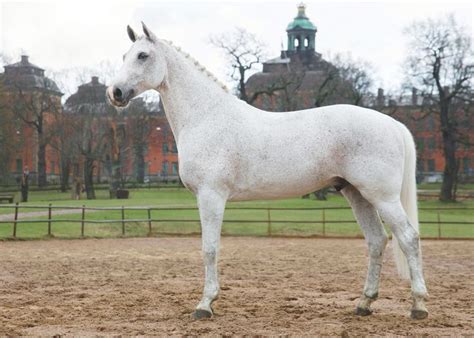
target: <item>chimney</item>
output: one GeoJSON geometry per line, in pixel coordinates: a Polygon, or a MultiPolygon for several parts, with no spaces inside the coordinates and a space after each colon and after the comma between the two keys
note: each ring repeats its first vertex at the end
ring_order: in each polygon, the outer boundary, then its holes
{"type": "Polygon", "coordinates": [[[21,63],[24,64],[28,64],[29,62],[28,58],[30,58],[26,55],[21,55],[21,63]]]}
{"type": "Polygon", "coordinates": [[[418,105],[418,101],[417,90],[415,87],[412,87],[412,99],[411,97],[412,105],[414,106],[418,105]]]}
{"type": "Polygon", "coordinates": [[[98,77],[99,76],[92,76],[92,82],[91,80],[92,84],[99,84],[98,77]]]}
{"type": "Polygon", "coordinates": [[[377,99],[377,106],[379,106],[381,107],[385,105],[385,103],[384,90],[382,88],[378,88],[377,99]]]}

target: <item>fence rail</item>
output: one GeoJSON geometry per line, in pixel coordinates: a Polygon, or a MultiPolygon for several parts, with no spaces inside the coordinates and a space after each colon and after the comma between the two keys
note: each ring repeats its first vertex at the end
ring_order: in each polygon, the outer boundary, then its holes
{"type": "MultiPolygon", "coordinates": [[[[47,236],[53,236],[52,223],[80,223],[80,236],[85,237],[86,224],[100,224],[121,223],[121,236],[127,236],[126,223],[145,223],[148,227],[148,235],[151,236],[153,232],[153,223],[200,223],[200,219],[152,218],[151,211],[187,211],[192,210],[197,211],[198,207],[99,207],[73,206],[33,205],[21,205],[17,203],[13,205],[0,205],[0,209],[14,209],[13,219],[0,219],[0,224],[12,224],[11,238],[17,238],[18,225],[28,223],[47,223],[47,236]],[[100,211],[121,211],[121,219],[109,219],[99,220],[86,218],[87,211],[95,212],[100,211]],[[34,218],[26,214],[26,219],[19,219],[20,209],[45,210],[44,218],[34,218]],[[54,210],[77,210],[80,218],[55,218],[54,210]],[[147,218],[126,218],[126,211],[147,211],[147,218]]],[[[282,207],[229,207],[225,210],[250,210],[266,212],[266,218],[258,219],[224,219],[223,223],[235,223],[246,224],[250,223],[267,225],[266,236],[275,236],[273,225],[280,224],[322,224],[322,232],[316,236],[329,237],[347,237],[344,236],[327,235],[327,226],[333,224],[358,224],[354,219],[333,220],[327,219],[327,212],[333,210],[350,210],[350,207],[313,207],[309,208],[303,207],[296,208],[282,207]],[[272,216],[272,211],[321,211],[321,218],[308,220],[284,219],[286,220],[276,219],[272,216]]],[[[426,238],[450,239],[448,238],[474,239],[474,207],[445,207],[433,208],[425,207],[418,209],[436,212],[436,221],[421,220],[419,224],[426,224],[437,225],[437,235],[426,238]],[[473,226],[473,236],[450,237],[442,236],[442,225],[466,225],[473,226]],[[473,211],[473,222],[457,221],[442,221],[440,211],[453,210],[473,211]]],[[[361,237],[360,235],[350,237],[361,237]]]]}

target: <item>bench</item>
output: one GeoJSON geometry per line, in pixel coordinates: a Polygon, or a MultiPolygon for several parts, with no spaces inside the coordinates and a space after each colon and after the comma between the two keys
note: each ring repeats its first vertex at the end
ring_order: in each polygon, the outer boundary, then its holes
{"type": "Polygon", "coordinates": [[[0,202],[3,201],[8,201],[8,203],[13,203],[14,199],[14,195],[12,194],[0,194],[0,202]]]}

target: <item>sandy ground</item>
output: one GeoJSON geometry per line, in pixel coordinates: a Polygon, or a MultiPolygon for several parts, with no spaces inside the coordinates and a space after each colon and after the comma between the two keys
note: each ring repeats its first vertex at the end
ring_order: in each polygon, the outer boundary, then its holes
{"type": "Polygon", "coordinates": [[[223,238],[220,263],[222,291],[219,299],[214,304],[215,315],[213,319],[195,322],[191,318],[191,313],[200,298],[203,275],[199,238],[174,238],[58,240],[18,242],[0,242],[0,335],[141,335],[252,334],[269,335],[282,334],[305,335],[326,334],[348,336],[393,334],[406,335],[474,335],[474,241],[423,241],[425,270],[430,296],[428,303],[430,317],[423,321],[409,320],[410,298],[408,285],[396,277],[390,250],[386,254],[379,300],[373,305],[374,315],[367,317],[356,317],[352,313],[363,286],[366,268],[366,248],[363,240],[325,239],[301,239],[223,238]]]}

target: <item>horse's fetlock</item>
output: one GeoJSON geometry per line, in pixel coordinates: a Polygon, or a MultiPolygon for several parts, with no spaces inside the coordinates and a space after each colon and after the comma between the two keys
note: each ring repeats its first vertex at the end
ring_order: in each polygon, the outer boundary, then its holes
{"type": "Polygon", "coordinates": [[[371,294],[367,292],[368,293],[364,293],[364,296],[368,298],[373,301],[377,299],[378,297],[378,292],[376,292],[372,294],[371,294]]]}

